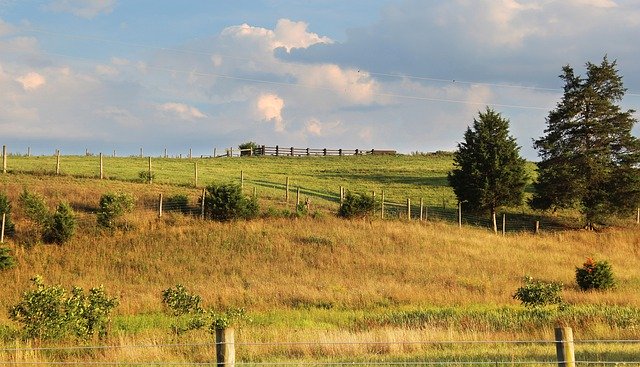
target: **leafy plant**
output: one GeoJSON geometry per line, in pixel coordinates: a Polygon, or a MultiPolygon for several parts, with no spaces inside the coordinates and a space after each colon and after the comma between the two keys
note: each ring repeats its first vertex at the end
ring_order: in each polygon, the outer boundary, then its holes
{"type": "Polygon", "coordinates": [[[253,152],[258,148],[258,144],[256,142],[251,141],[247,142],[246,142],[239,145],[240,153],[241,156],[248,156],[253,155],[253,152]]]}
{"type": "Polygon", "coordinates": [[[178,284],[173,288],[169,288],[162,291],[162,302],[165,307],[169,309],[174,317],[174,321],[171,326],[173,333],[178,335],[191,330],[201,329],[206,323],[206,313],[200,305],[201,296],[189,293],[184,286],[178,284]]]}
{"type": "Polygon", "coordinates": [[[74,234],[76,226],[76,220],[72,208],[66,203],[60,203],[55,212],[51,217],[46,228],[45,229],[43,235],[43,240],[48,243],[53,243],[62,244],[69,240],[74,234]]]}
{"type": "Polygon", "coordinates": [[[606,261],[595,261],[590,257],[588,257],[581,267],[576,267],[576,282],[582,291],[587,291],[592,289],[597,290],[607,290],[615,287],[615,281],[611,265],[606,261]]]}
{"type": "Polygon", "coordinates": [[[529,276],[525,276],[524,279],[525,284],[521,287],[519,287],[513,296],[514,299],[518,300],[526,307],[539,307],[547,305],[560,304],[562,303],[562,299],[560,293],[563,287],[562,283],[556,282],[547,282],[536,280],[529,276]]]}
{"type": "Polygon", "coordinates": [[[19,198],[20,203],[23,210],[25,214],[28,219],[45,227],[50,220],[50,215],[45,203],[44,199],[36,193],[31,193],[25,189],[21,194],[19,198]]]}
{"type": "Polygon", "coordinates": [[[13,234],[15,227],[12,221],[11,214],[11,204],[6,194],[4,193],[0,193],[0,222],[2,219],[2,215],[5,214],[5,235],[13,234]]]}
{"type": "Polygon", "coordinates": [[[101,196],[99,204],[99,208],[97,214],[97,221],[100,226],[111,229],[116,228],[118,224],[117,219],[126,213],[131,212],[134,206],[134,200],[132,196],[124,193],[108,193],[101,196]]]}
{"type": "Polygon", "coordinates": [[[229,327],[233,327],[242,321],[247,320],[246,312],[244,308],[229,308],[221,313],[212,313],[212,320],[209,328],[210,332],[215,333],[216,330],[225,329],[229,327]]]}
{"type": "Polygon", "coordinates": [[[189,200],[187,195],[181,194],[177,194],[167,198],[164,203],[164,207],[165,207],[167,211],[171,211],[180,212],[184,214],[189,213],[191,209],[189,205],[189,200]]]}
{"type": "Polygon", "coordinates": [[[90,289],[89,295],[85,295],[83,289],[75,286],[68,297],[64,287],[58,286],[45,286],[42,276],[36,275],[32,280],[36,288],[23,293],[21,301],[9,309],[9,316],[11,320],[21,323],[23,327],[22,331],[25,338],[43,340],[55,340],[71,335],[81,338],[89,338],[96,334],[102,338],[107,335],[110,313],[118,304],[117,299],[108,297],[102,287],[90,289]]]}
{"type": "Polygon", "coordinates": [[[15,259],[12,255],[10,249],[5,247],[0,247],[0,271],[11,268],[15,266],[15,259]]]}
{"type": "Polygon", "coordinates": [[[155,178],[155,173],[151,172],[150,172],[147,170],[142,170],[138,172],[138,177],[140,182],[147,183],[152,182],[155,178]]]}
{"type": "Polygon", "coordinates": [[[206,188],[205,203],[205,214],[212,219],[222,221],[226,221],[234,219],[250,219],[255,218],[258,214],[258,204],[256,198],[250,198],[243,195],[241,186],[232,184],[224,184],[220,185],[211,185],[206,188]]]}
{"type": "Polygon", "coordinates": [[[347,192],[338,212],[338,216],[345,218],[363,217],[369,215],[374,211],[375,205],[375,200],[373,196],[362,193],[354,194],[347,192]]]}

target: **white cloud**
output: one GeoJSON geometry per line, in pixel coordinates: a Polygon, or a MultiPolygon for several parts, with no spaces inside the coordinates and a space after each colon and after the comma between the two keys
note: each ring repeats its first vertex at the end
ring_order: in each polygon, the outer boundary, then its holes
{"type": "Polygon", "coordinates": [[[46,84],[46,80],[44,76],[36,72],[30,72],[14,80],[18,81],[20,83],[25,91],[33,91],[38,89],[46,84]]]}
{"type": "Polygon", "coordinates": [[[191,121],[198,119],[202,119],[207,117],[206,115],[196,108],[183,103],[169,102],[171,103],[165,103],[157,106],[158,110],[164,113],[178,118],[182,120],[191,121]]]}
{"type": "Polygon", "coordinates": [[[351,103],[369,103],[373,100],[374,94],[377,90],[377,85],[366,72],[357,70],[349,69],[345,70],[336,65],[328,64],[322,65],[309,65],[294,72],[302,85],[316,88],[327,89],[333,92],[337,92],[341,98],[345,98],[351,103]]]}
{"type": "Polygon", "coordinates": [[[14,27],[10,24],[0,19],[0,37],[3,36],[10,34],[14,32],[14,27]]]}
{"type": "Polygon", "coordinates": [[[284,107],[284,100],[277,95],[272,93],[266,93],[259,96],[256,103],[256,108],[261,119],[274,122],[274,127],[275,131],[280,132],[284,131],[285,127],[282,115],[282,111],[284,107]]]}
{"type": "Polygon", "coordinates": [[[70,13],[83,18],[91,19],[100,14],[108,14],[112,12],[116,4],[116,0],[55,0],[48,5],[47,9],[56,12],[63,12],[70,13]]]}
{"type": "Polygon", "coordinates": [[[107,65],[97,65],[95,69],[97,74],[104,76],[107,76],[112,77],[118,75],[119,73],[117,69],[111,66],[107,65]]]}

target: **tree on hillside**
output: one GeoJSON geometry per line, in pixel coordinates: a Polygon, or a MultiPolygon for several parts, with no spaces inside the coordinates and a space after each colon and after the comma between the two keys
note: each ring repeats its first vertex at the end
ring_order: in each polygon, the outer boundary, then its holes
{"type": "Polygon", "coordinates": [[[496,210],[502,206],[513,206],[520,205],[523,200],[524,191],[528,178],[525,171],[525,160],[519,156],[519,148],[514,138],[509,135],[509,120],[504,118],[498,113],[488,107],[484,113],[480,112],[478,120],[474,118],[473,128],[467,128],[464,137],[464,142],[458,143],[458,149],[454,154],[454,168],[448,175],[448,180],[460,202],[465,202],[470,209],[480,211],[488,211],[491,215],[494,231],[497,231],[496,210]]]}
{"type": "Polygon", "coordinates": [[[640,144],[638,139],[631,135],[631,129],[637,121],[633,118],[633,110],[622,111],[616,103],[621,101],[626,90],[616,68],[616,61],[610,62],[605,55],[600,65],[587,62],[585,78],[575,74],[570,65],[563,67],[563,74],[559,76],[565,82],[563,98],[548,115],[545,135],[534,142],[534,147],[538,149],[541,161],[538,165],[538,181],[534,184],[536,192],[530,202],[532,207],[539,209],[579,208],[583,214],[589,227],[611,215],[627,213],[634,209],[640,201],[640,175],[638,171],[640,160],[640,144]]]}

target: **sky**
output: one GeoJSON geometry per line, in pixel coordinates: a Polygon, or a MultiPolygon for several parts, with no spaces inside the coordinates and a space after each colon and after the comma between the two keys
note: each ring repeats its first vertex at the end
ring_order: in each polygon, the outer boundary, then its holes
{"type": "Polygon", "coordinates": [[[628,91],[620,106],[625,109],[640,109],[640,0],[333,0],[177,1],[155,0],[0,0],[0,142],[14,153],[50,154],[59,148],[64,155],[118,151],[121,155],[137,154],[142,146],[146,155],[181,154],[207,155],[249,141],[269,146],[358,149],[393,149],[403,153],[454,150],[478,113],[490,106],[510,121],[510,132],[517,140],[524,158],[535,160],[537,156],[531,142],[543,135],[548,114],[562,98],[562,82],[558,77],[565,64],[584,76],[586,62],[600,63],[605,55],[615,61],[628,91]]]}

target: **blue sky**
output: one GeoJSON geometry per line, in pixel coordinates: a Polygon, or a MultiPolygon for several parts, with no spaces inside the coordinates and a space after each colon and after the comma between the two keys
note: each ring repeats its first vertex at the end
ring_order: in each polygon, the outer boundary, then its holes
{"type": "Polygon", "coordinates": [[[192,151],[199,155],[252,140],[260,144],[320,148],[395,149],[402,152],[453,150],[477,112],[489,105],[511,120],[511,130],[529,160],[537,157],[530,141],[542,135],[547,115],[561,97],[560,69],[567,63],[583,74],[586,61],[599,62],[605,54],[616,61],[629,91],[621,106],[640,109],[640,49],[636,46],[640,29],[640,0],[526,0],[278,1],[51,0],[47,1],[0,0],[0,141],[16,154],[30,148],[37,154],[50,154],[56,147],[67,153],[117,151],[134,155],[143,146],[147,154],[160,155],[166,146],[173,155],[192,151]]]}

